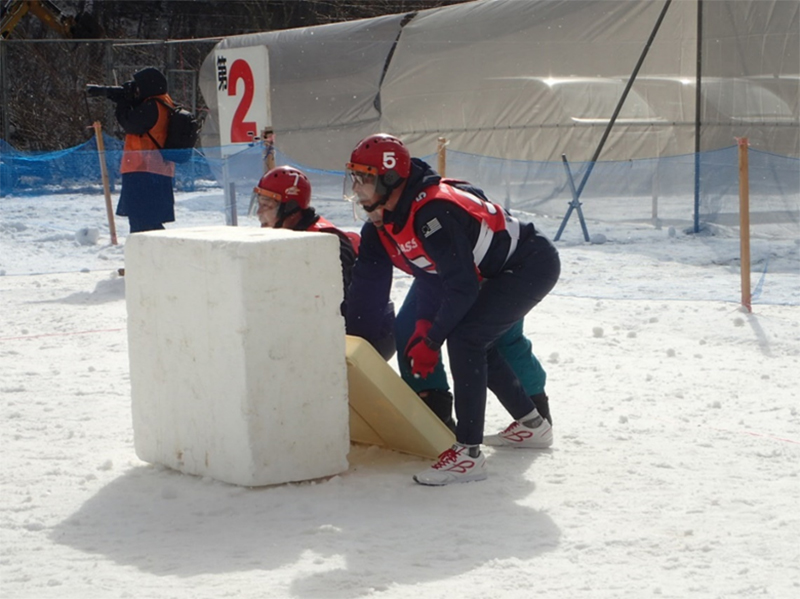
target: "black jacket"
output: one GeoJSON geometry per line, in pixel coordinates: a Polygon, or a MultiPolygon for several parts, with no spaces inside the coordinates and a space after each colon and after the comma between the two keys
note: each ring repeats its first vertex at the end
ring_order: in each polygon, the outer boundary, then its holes
{"type": "Polygon", "coordinates": [[[167,81],[163,74],[155,68],[149,67],[139,71],[133,75],[132,87],[136,95],[123,97],[117,103],[115,113],[117,120],[125,133],[135,135],[143,135],[152,129],[158,120],[159,114],[157,102],[151,98],[162,95],[167,93],[167,81]]]}
{"type": "MultiPolygon", "coordinates": [[[[356,259],[356,254],[351,240],[345,233],[339,230],[335,228],[326,231],[334,234],[339,238],[340,246],[340,258],[342,269],[344,296],[344,303],[342,309],[342,314],[345,315],[345,307],[347,302],[348,292],[351,282],[353,269],[356,259]]],[[[302,211],[301,218],[292,230],[301,231],[308,231],[311,227],[315,225],[320,218],[316,213],[312,206],[302,211]]]]}
{"type": "MultiPolygon", "coordinates": [[[[437,273],[434,284],[429,276],[418,280],[426,282],[423,288],[428,306],[432,303],[437,309],[428,337],[436,346],[440,346],[473,305],[480,290],[480,281],[475,270],[473,250],[480,234],[480,222],[463,209],[451,202],[431,200],[418,210],[413,224],[417,239],[436,265],[437,273]],[[442,227],[426,237],[422,228],[434,218],[442,227]]],[[[414,158],[412,162],[412,171],[402,195],[393,211],[384,211],[384,224],[399,232],[409,219],[412,202],[424,188],[439,182],[435,171],[423,161],[414,158]]],[[[517,252],[506,262],[511,241],[509,235],[504,231],[495,234],[486,254],[478,266],[483,278],[493,278],[522,256],[517,256],[527,239],[536,234],[532,224],[522,224],[517,252]]],[[[482,191],[465,183],[459,186],[485,198],[482,191]]],[[[417,302],[424,309],[425,302],[417,302]]],[[[427,317],[423,312],[418,317],[427,317]]]]}
{"type": "MultiPolygon", "coordinates": [[[[473,305],[480,290],[480,281],[475,271],[473,249],[480,233],[480,223],[467,212],[451,202],[431,200],[418,210],[413,224],[417,238],[436,265],[437,274],[433,275],[409,264],[418,284],[417,318],[434,322],[428,336],[436,346],[440,346],[473,305]],[[427,238],[421,229],[435,217],[442,227],[427,238]]],[[[347,314],[348,333],[364,336],[374,333],[381,307],[388,300],[392,279],[392,263],[372,223],[363,226],[359,257],[354,268],[347,314]]],[[[492,278],[538,251],[556,252],[549,240],[537,234],[532,223],[521,224],[519,242],[513,255],[506,261],[511,241],[507,232],[495,234],[488,251],[479,266],[483,278],[492,278]]],[[[384,210],[384,225],[398,232],[407,223],[415,196],[424,189],[440,182],[441,178],[425,161],[413,158],[410,175],[403,192],[393,211],[384,210]]],[[[486,199],[483,191],[466,184],[458,186],[486,199]]]]}

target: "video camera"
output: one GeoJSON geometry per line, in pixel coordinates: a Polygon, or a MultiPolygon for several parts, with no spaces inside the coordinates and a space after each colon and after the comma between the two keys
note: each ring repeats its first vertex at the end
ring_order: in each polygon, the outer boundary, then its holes
{"type": "Polygon", "coordinates": [[[105,97],[114,102],[126,101],[133,101],[135,98],[135,81],[129,81],[120,86],[105,86],[94,84],[86,84],[86,92],[89,97],[105,97]]]}

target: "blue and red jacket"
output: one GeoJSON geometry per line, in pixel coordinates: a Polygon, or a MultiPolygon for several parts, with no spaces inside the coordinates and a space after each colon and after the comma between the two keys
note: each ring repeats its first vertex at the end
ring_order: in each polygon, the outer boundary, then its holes
{"type": "Polygon", "coordinates": [[[360,327],[351,326],[357,317],[366,320],[362,314],[378,314],[377,306],[388,297],[391,289],[393,260],[401,254],[419,284],[418,317],[433,321],[428,339],[435,345],[440,346],[476,301],[482,279],[490,279],[528,255],[540,245],[552,249],[549,240],[537,235],[532,223],[520,224],[497,205],[487,202],[481,191],[461,182],[444,180],[424,161],[414,158],[406,187],[393,211],[383,211],[385,234],[395,245],[397,251],[394,255],[382,235],[370,222],[362,228],[360,254],[353,271],[353,279],[348,297],[348,333],[360,327]]]}
{"type": "MultiPolygon", "coordinates": [[[[381,237],[396,266],[410,272],[402,263],[408,263],[426,272],[436,274],[437,270],[434,259],[428,255],[415,227],[416,216],[422,207],[433,201],[445,201],[453,203],[474,218],[480,225],[479,233],[472,250],[476,273],[482,279],[481,265],[492,245],[495,235],[505,233],[509,240],[506,257],[510,256],[516,248],[519,236],[519,221],[501,208],[473,192],[466,182],[447,179],[442,179],[439,183],[426,188],[417,195],[411,205],[410,214],[404,225],[395,234],[396,226],[383,230],[381,237]],[[457,185],[464,185],[467,189],[458,188],[457,185]]],[[[427,238],[438,232],[443,226],[435,216],[421,227],[422,237],[427,238]]]]}

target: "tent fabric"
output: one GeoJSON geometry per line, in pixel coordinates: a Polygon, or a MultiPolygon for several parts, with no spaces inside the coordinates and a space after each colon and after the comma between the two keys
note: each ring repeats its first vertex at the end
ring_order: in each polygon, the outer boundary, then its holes
{"type": "MultiPolygon", "coordinates": [[[[563,153],[572,161],[588,161],[594,154],[626,85],[665,6],[666,0],[478,0],[448,7],[321,26],[237,36],[219,42],[217,49],[263,45],[269,48],[272,123],[280,149],[295,160],[314,168],[341,170],[357,140],[380,130],[402,137],[416,156],[434,152],[438,137],[448,138],[450,150],[514,160],[558,161],[563,153]]],[[[792,157],[800,156],[800,4],[794,0],[684,0],[671,2],[598,160],[628,160],[689,154],[695,152],[698,51],[700,56],[700,151],[732,146],[736,137],[748,137],[753,148],[792,157]],[[703,32],[698,45],[698,22],[703,32]]],[[[215,120],[216,86],[213,51],[201,69],[201,88],[215,120]]],[[[211,124],[205,145],[219,145],[211,124]]]]}
{"type": "MultiPolygon", "coordinates": [[[[269,50],[272,125],[281,148],[308,165],[322,168],[343,169],[345,147],[347,156],[357,141],[379,129],[381,116],[377,105],[383,71],[406,16],[401,14],[356,21],[231,37],[221,41],[209,55],[201,68],[200,81],[201,90],[210,108],[211,131],[218,131],[216,108],[216,71],[214,56],[215,49],[238,48],[264,44],[269,50]]],[[[213,133],[204,136],[203,145],[210,148],[219,146],[219,135],[213,133]]]]}

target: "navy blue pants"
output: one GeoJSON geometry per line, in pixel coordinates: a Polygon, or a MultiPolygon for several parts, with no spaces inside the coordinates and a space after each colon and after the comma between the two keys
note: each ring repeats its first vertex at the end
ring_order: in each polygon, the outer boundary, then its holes
{"type": "MultiPolygon", "coordinates": [[[[399,371],[403,380],[417,393],[429,390],[450,390],[448,378],[441,358],[433,371],[427,378],[417,378],[413,376],[411,366],[404,354],[405,348],[415,328],[417,311],[417,285],[416,280],[407,292],[405,299],[396,317],[394,331],[399,371]]],[[[496,346],[514,371],[529,396],[544,392],[546,380],[546,372],[532,351],[532,343],[523,335],[523,320],[517,322],[496,341],[496,346]]]]}
{"type": "Polygon", "coordinates": [[[174,208],[173,178],[167,176],[146,172],[131,172],[122,174],[122,186],[116,212],[117,216],[128,216],[131,233],[164,229],[163,223],[175,221],[174,208]]]}
{"type": "Polygon", "coordinates": [[[507,361],[495,345],[496,341],[545,297],[553,289],[560,275],[560,262],[557,251],[553,247],[551,251],[539,251],[517,261],[513,255],[509,267],[499,275],[483,282],[476,302],[447,338],[447,348],[453,383],[455,409],[457,421],[456,437],[458,442],[469,445],[482,444],[484,424],[487,388],[492,391],[513,419],[519,419],[531,412],[535,406],[507,361]]]}
{"type": "Polygon", "coordinates": [[[129,216],[129,228],[131,234],[139,232],[143,232],[155,230],[161,230],[165,229],[162,223],[154,223],[139,219],[133,216],[129,216]]]}

